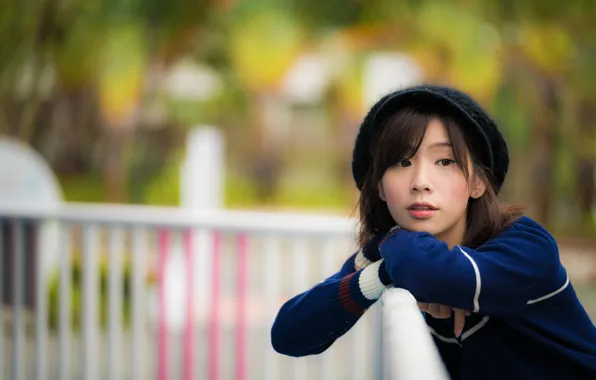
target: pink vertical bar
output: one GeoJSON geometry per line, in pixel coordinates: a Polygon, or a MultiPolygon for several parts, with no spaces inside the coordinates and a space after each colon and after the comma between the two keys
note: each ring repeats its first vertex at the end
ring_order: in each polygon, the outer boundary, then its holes
{"type": "Polygon", "coordinates": [[[158,341],[158,380],[166,380],[168,371],[167,364],[167,356],[168,352],[167,341],[166,311],[165,288],[165,275],[169,242],[169,231],[166,229],[160,229],[158,233],[158,248],[159,252],[158,261],[158,341]]]}
{"type": "Polygon", "coordinates": [[[220,233],[215,231],[212,236],[213,240],[212,261],[212,267],[211,300],[209,322],[209,380],[219,380],[219,330],[220,308],[220,278],[221,264],[220,260],[221,252],[222,238],[220,233]]]}
{"type": "Polygon", "coordinates": [[[184,336],[183,370],[183,380],[189,380],[193,379],[193,362],[194,349],[193,345],[194,339],[194,322],[193,318],[194,314],[194,272],[192,230],[188,230],[184,231],[184,246],[186,262],[186,316],[184,336]]]}
{"type": "Polygon", "coordinates": [[[237,260],[238,264],[237,295],[236,336],[236,380],[246,380],[246,313],[247,283],[247,235],[242,233],[238,235],[237,247],[238,249],[237,260]]]}

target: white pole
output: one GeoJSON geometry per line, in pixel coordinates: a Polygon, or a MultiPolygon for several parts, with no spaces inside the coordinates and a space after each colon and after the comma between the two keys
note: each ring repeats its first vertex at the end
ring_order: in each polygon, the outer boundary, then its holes
{"type": "MultiPolygon", "coordinates": [[[[187,135],[186,156],[181,168],[180,184],[181,198],[181,207],[192,212],[199,213],[224,208],[225,148],[224,136],[218,128],[211,126],[196,126],[187,135]]],[[[196,298],[194,304],[196,317],[206,317],[210,293],[211,277],[212,246],[211,231],[197,230],[193,232],[193,267],[194,278],[192,282],[196,298]]],[[[177,299],[186,299],[181,295],[186,289],[182,292],[174,286],[169,286],[170,281],[179,283],[179,279],[185,275],[184,266],[176,265],[174,258],[180,258],[184,257],[181,240],[176,239],[172,245],[169,266],[166,289],[168,302],[175,303],[177,299]],[[179,269],[178,276],[172,273],[179,269]],[[169,293],[176,292],[178,296],[169,293]]],[[[171,328],[177,329],[181,327],[179,319],[174,315],[168,315],[168,323],[171,328]]],[[[171,305],[170,309],[181,310],[180,305],[171,305]]]]}
{"type": "Polygon", "coordinates": [[[196,211],[218,209],[223,206],[224,153],[224,140],[222,134],[217,128],[206,126],[193,128],[189,133],[187,139],[186,158],[183,165],[181,175],[181,201],[182,207],[196,211]]]}
{"type": "Polygon", "coordinates": [[[385,375],[387,380],[415,380],[419,379],[434,380],[445,380],[450,379],[429,331],[428,327],[417,305],[416,300],[407,290],[390,288],[382,295],[384,336],[384,348],[386,371],[385,375]]]}

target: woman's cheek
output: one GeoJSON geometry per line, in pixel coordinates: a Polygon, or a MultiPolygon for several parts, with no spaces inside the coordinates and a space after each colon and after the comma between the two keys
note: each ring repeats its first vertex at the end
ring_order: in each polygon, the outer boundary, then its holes
{"type": "Polygon", "coordinates": [[[398,187],[400,186],[392,186],[392,184],[388,184],[384,187],[385,191],[385,194],[386,200],[389,205],[393,205],[394,204],[399,203],[400,199],[403,199],[403,193],[402,195],[403,190],[398,187]]]}
{"type": "Polygon", "coordinates": [[[451,194],[453,198],[455,198],[459,199],[459,198],[468,200],[469,195],[469,191],[468,184],[464,177],[462,178],[457,180],[451,181],[451,194]]]}

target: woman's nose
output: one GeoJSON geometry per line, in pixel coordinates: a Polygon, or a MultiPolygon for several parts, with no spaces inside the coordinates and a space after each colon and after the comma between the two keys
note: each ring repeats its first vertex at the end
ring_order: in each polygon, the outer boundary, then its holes
{"type": "Polygon", "coordinates": [[[412,186],[411,188],[412,192],[432,192],[432,187],[429,180],[427,170],[421,166],[413,170],[415,170],[414,178],[412,180],[412,186]]]}

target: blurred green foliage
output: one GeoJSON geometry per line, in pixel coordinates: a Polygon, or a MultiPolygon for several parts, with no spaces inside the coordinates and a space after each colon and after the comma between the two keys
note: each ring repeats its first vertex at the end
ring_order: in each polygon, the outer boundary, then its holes
{"type": "MultiPolygon", "coordinates": [[[[82,324],[83,297],[82,293],[83,285],[82,263],[78,255],[73,254],[73,260],[71,260],[71,269],[69,274],[71,281],[70,291],[68,303],[70,304],[69,319],[73,330],[77,331],[81,328],[82,324]]],[[[123,264],[119,280],[122,286],[121,292],[119,292],[121,299],[120,309],[122,314],[120,316],[123,328],[129,327],[131,320],[131,267],[128,261],[123,264]]],[[[108,313],[109,293],[108,284],[109,268],[106,259],[99,262],[99,303],[98,305],[99,327],[103,329],[107,328],[108,322],[108,313]]],[[[60,277],[58,272],[50,278],[48,286],[48,328],[52,331],[57,331],[59,327],[60,309],[60,277]]]]}
{"type": "Polygon", "coordinates": [[[184,138],[189,128],[203,124],[219,126],[226,136],[226,207],[300,208],[353,211],[357,195],[350,177],[351,144],[365,110],[363,63],[374,53],[406,53],[421,67],[427,81],[454,85],[471,93],[493,113],[509,142],[512,166],[502,195],[505,200],[528,205],[528,212],[549,227],[566,234],[594,234],[596,230],[596,80],[592,72],[596,62],[596,2],[589,0],[578,0],[570,4],[549,0],[514,1],[438,0],[305,1],[287,0],[169,1],[62,0],[21,3],[11,2],[0,5],[0,133],[16,136],[36,147],[48,160],[59,177],[67,200],[90,202],[122,202],[168,205],[180,204],[178,166],[184,154],[184,138]],[[330,63],[329,86],[315,105],[292,105],[284,91],[284,82],[291,68],[305,55],[315,55],[330,63]],[[216,76],[218,85],[213,93],[191,97],[178,95],[167,86],[169,77],[182,63],[216,76]]]}

